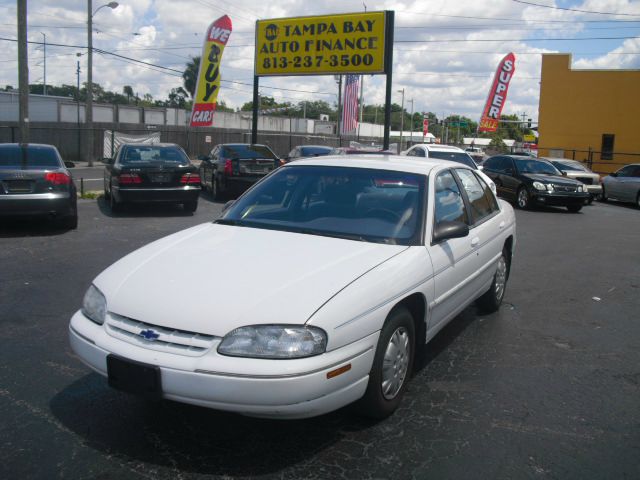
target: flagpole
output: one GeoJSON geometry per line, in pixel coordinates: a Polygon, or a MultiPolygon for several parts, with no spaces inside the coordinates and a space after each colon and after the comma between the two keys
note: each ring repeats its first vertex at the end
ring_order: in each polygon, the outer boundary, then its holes
{"type": "Polygon", "coordinates": [[[364,75],[360,75],[360,96],[359,101],[360,105],[359,112],[359,116],[358,129],[357,140],[359,143],[360,139],[360,125],[362,124],[363,114],[363,93],[364,75]]]}

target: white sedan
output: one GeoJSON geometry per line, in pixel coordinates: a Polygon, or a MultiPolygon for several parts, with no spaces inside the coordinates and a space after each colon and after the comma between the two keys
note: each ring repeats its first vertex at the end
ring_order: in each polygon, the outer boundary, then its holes
{"type": "Polygon", "coordinates": [[[289,163],[262,180],[226,209],[220,219],[163,238],[127,255],[97,276],[86,293],[82,308],[71,317],[69,333],[72,348],[89,367],[108,378],[111,387],[151,398],[162,398],[259,417],[300,418],[320,415],[357,401],[363,413],[379,418],[390,415],[399,404],[411,374],[414,359],[436,333],[473,301],[485,312],[497,311],[503,298],[515,244],[515,218],[511,205],[497,199],[478,172],[456,162],[395,156],[320,157],[289,163]]]}

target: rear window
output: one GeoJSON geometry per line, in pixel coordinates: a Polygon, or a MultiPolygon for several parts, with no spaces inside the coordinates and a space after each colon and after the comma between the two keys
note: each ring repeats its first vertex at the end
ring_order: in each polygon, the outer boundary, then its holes
{"type": "Polygon", "coordinates": [[[235,159],[235,158],[242,159],[276,159],[276,156],[268,147],[259,145],[232,145],[228,146],[224,146],[222,149],[221,155],[226,158],[235,159]]]}
{"type": "Polygon", "coordinates": [[[429,157],[432,158],[447,160],[463,164],[477,170],[477,166],[471,157],[467,153],[461,152],[435,151],[429,151],[429,157]]]}
{"type": "Polygon", "coordinates": [[[168,163],[174,165],[187,165],[190,163],[188,158],[182,149],[174,146],[128,146],[124,147],[119,160],[122,165],[138,165],[149,164],[168,163]]]}
{"type": "Polygon", "coordinates": [[[0,168],[6,169],[10,168],[31,169],[44,169],[48,168],[55,169],[62,167],[62,165],[55,149],[51,147],[41,146],[30,146],[22,147],[18,145],[0,145],[0,168]]]}

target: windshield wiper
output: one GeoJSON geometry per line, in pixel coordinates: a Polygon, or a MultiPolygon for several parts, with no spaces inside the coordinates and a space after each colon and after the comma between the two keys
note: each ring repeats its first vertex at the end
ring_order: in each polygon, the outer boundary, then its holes
{"type": "Polygon", "coordinates": [[[217,219],[212,223],[215,223],[225,225],[239,226],[243,226],[247,225],[243,221],[239,220],[229,219],[219,218],[221,219],[217,219]]]}

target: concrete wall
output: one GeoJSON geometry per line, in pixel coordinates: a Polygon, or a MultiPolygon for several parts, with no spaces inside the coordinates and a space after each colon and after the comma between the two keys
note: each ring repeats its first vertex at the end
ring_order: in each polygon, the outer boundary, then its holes
{"type": "Polygon", "coordinates": [[[640,70],[572,70],[571,65],[571,54],[543,54],[539,114],[539,156],[549,155],[552,149],[559,153],[563,151],[565,159],[574,157],[579,160],[587,160],[589,150],[596,151],[592,156],[594,172],[607,173],[617,170],[623,164],[640,162],[640,139],[637,116],[640,111],[640,70]],[[615,134],[613,160],[601,159],[602,138],[603,134],[615,134]]]}

